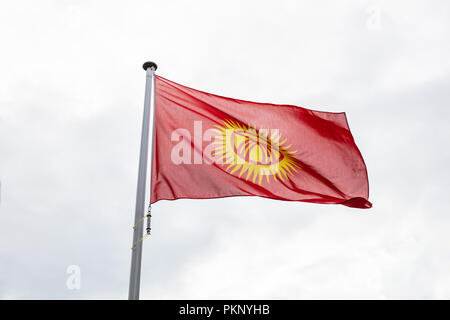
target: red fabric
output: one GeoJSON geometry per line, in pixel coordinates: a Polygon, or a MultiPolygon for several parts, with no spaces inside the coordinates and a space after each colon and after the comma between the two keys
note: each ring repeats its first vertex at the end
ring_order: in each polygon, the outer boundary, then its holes
{"type": "MultiPolygon", "coordinates": [[[[280,105],[252,102],[223,97],[192,89],[178,84],[156,75],[155,80],[155,105],[156,109],[154,154],[152,171],[151,202],[184,198],[195,199],[218,198],[234,196],[257,196],[275,199],[330,204],[342,204],[350,207],[369,208],[373,205],[368,200],[368,181],[366,167],[349,129],[345,113],[320,112],[290,105],[280,105]],[[207,164],[204,159],[198,163],[201,156],[207,154],[205,148],[212,142],[203,140],[201,145],[194,138],[194,121],[201,121],[202,132],[214,128],[225,128],[227,124],[233,127],[278,130],[285,143],[281,144],[278,159],[269,160],[274,153],[267,153],[268,144],[247,142],[246,147],[250,145],[245,163],[255,164],[255,171],[273,162],[290,159],[290,166],[283,167],[286,175],[279,171],[276,175],[248,175],[248,171],[242,172],[245,164],[239,166],[232,172],[235,165],[217,163],[207,164]],[[190,155],[179,149],[173,150],[183,140],[190,149],[190,155]],[[173,163],[174,154],[189,159],[189,163],[173,163]],[[189,132],[191,140],[185,135],[181,136],[173,132],[189,132]],[[269,157],[262,160],[261,153],[269,157]]],[[[234,139],[232,152],[245,156],[241,148],[239,137],[234,139]]],[[[212,155],[221,154],[216,148],[212,155]]]]}

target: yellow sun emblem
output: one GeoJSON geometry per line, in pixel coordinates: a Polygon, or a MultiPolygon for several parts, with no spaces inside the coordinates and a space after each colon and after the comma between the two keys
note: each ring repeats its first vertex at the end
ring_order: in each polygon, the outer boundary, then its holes
{"type": "Polygon", "coordinates": [[[214,156],[217,162],[225,166],[226,171],[232,174],[236,174],[240,179],[245,174],[245,179],[261,185],[264,176],[269,184],[271,176],[276,181],[277,177],[282,181],[290,178],[288,177],[302,167],[293,156],[297,152],[288,150],[292,145],[286,145],[286,139],[282,139],[278,129],[258,129],[253,126],[248,126],[232,120],[224,120],[222,125],[215,125],[217,134],[213,146],[214,156]]]}

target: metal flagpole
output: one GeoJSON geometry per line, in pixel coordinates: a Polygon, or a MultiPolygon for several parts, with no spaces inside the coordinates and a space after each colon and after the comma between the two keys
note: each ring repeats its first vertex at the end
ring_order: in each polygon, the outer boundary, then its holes
{"type": "Polygon", "coordinates": [[[149,209],[148,213],[145,217],[145,205],[147,178],[147,164],[149,164],[150,170],[150,187],[151,185],[151,173],[153,154],[154,126],[155,116],[154,93],[154,72],[158,66],[153,62],[145,62],[143,67],[146,72],[146,81],[143,118],[141,138],[138,178],[134,226],[133,237],[129,291],[128,300],[139,300],[142,250],[143,240],[143,223],[146,216],[147,218],[147,232],[146,236],[150,234],[150,204],[151,200],[149,196],[149,209]],[[148,161],[148,150],[149,144],[151,152],[150,159],[148,161]]]}

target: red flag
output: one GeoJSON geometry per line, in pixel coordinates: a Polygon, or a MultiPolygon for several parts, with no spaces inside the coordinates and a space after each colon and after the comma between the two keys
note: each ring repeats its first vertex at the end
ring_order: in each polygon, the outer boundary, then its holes
{"type": "Polygon", "coordinates": [[[368,181],[366,167],[349,129],[345,113],[335,113],[315,111],[295,106],[258,103],[223,97],[192,89],[155,75],[155,136],[151,192],[151,202],[184,198],[195,199],[218,198],[234,196],[256,196],[284,200],[331,204],[342,204],[350,207],[368,208],[372,206],[368,199],[368,181]]]}

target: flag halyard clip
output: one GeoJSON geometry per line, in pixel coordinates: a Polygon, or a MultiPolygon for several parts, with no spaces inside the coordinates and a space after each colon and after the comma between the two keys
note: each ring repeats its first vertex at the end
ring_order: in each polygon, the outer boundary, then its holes
{"type": "Polygon", "coordinates": [[[147,233],[145,234],[150,235],[151,233],[151,216],[152,218],[151,211],[151,205],[149,205],[148,210],[148,212],[146,216],[144,217],[147,217],[147,222],[146,231],[147,233]]]}
{"type": "Polygon", "coordinates": [[[151,211],[151,205],[149,205],[147,214],[143,216],[141,220],[133,226],[133,229],[136,229],[137,225],[138,227],[147,217],[146,233],[142,238],[135,243],[131,249],[132,250],[133,250],[151,234],[151,216],[152,218],[151,211]]]}

